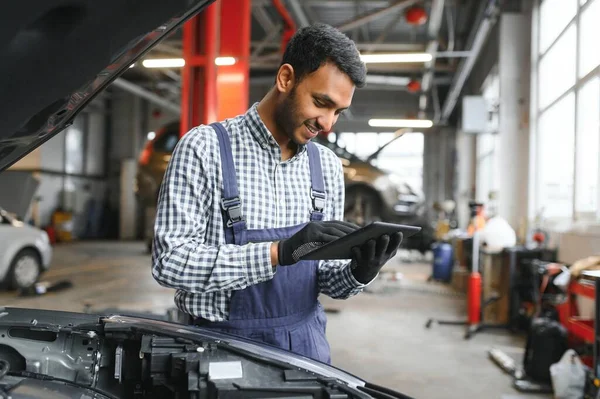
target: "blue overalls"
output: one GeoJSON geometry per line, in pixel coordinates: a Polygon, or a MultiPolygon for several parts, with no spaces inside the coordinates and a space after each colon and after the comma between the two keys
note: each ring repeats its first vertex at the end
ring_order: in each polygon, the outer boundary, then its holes
{"type": "MultiPolygon", "coordinates": [[[[319,293],[318,274],[318,261],[301,261],[296,264],[288,266],[278,266],[273,279],[233,292],[230,305],[229,320],[221,322],[212,322],[202,319],[194,321],[195,324],[270,344],[325,363],[330,363],[330,348],[326,338],[326,316],[322,307],[317,298],[319,293]]],[[[228,244],[244,245],[250,242],[268,242],[286,239],[301,229],[305,224],[281,228],[259,229],[248,229],[241,213],[241,205],[229,136],[227,131],[220,123],[212,123],[219,141],[223,179],[223,198],[222,202],[226,224],[226,240],[228,244]]],[[[323,210],[325,202],[325,191],[319,151],[314,143],[309,142],[307,148],[309,159],[311,182],[311,196],[313,207],[310,220],[323,220],[323,210]]]]}

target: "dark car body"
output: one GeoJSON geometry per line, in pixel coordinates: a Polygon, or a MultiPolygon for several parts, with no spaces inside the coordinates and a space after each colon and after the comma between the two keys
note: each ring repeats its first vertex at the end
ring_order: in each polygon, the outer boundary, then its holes
{"type": "MultiPolygon", "coordinates": [[[[62,398],[283,398],[403,398],[398,393],[371,385],[342,371],[292,353],[169,320],[162,321],[123,316],[99,315],[32,309],[0,308],[0,397],[57,399],[62,398]]],[[[161,40],[212,2],[201,0],[70,0],[39,0],[35,1],[4,1],[0,27],[0,171],[7,168],[70,125],[81,110],[128,68],[161,40]]]]}

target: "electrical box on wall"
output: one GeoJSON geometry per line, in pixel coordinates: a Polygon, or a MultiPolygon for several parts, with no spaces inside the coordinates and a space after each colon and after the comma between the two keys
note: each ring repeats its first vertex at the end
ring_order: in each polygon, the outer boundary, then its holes
{"type": "Polygon", "coordinates": [[[489,122],[490,117],[489,106],[486,100],[483,96],[463,96],[462,101],[461,129],[464,133],[479,134],[489,132],[490,129],[489,122]]]}

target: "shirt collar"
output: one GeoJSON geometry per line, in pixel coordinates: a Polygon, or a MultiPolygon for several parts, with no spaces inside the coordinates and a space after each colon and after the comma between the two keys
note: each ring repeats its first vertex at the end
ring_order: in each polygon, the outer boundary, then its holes
{"type": "MultiPolygon", "coordinates": [[[[254,137],[263,149],[271,146],[278,146],[278,144],[260,117],[257,109],[258,103],[257,101],[248,109],[245,115],[245,120],[253,137],[254,137]]],[[[296,154],[292,159],[296,158],[306,151],[305,145],[300,145],[296,154]]]]}

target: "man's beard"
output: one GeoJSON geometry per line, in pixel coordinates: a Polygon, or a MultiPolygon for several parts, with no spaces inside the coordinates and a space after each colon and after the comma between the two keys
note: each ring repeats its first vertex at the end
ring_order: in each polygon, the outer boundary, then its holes
{"type": "Polygon", "coordinates": [[[277,105],[275,112],[275,122],[278,128],[290,139],[296,144],[294,140],[294,132],[297,127],[296,120],[296,112],[297,108],[295,87],[293,88],[283,102],[277,105]]]}

